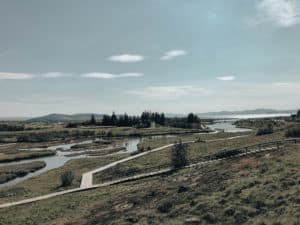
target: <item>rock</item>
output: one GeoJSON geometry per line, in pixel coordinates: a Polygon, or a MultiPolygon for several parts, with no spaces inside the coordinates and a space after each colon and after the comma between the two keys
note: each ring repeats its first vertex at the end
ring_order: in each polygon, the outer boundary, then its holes
{"type": "Polygon", "coordinates": [[[196,217],[192,217],[185,219],[185,224],[200,224],[201,221],[200,218],[195,216],[196,217]]]}

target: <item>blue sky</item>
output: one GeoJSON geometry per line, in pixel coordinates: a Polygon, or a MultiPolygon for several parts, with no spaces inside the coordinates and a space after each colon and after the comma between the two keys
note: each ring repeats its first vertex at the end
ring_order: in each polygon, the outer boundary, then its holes
{"type": "Polygon", "coordinates": [[[299,107],[300,85],[300,0],[228,0],[224,1],[180,0],[113,0],[105,1],[53,0],[49,1],[29,0],[25,1],[13,0],[0,0],[0,116],[34,116],[52,113],[77,113],[90,112],[105,113],[118,112],[139,113],[144,110],[163,111],[172,113],[199,112],[261,108],[292,109],[299,107]]]}

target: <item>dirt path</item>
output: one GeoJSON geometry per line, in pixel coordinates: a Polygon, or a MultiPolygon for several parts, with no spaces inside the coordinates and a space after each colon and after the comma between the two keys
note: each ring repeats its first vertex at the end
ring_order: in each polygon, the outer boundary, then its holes
{"type": "MultiPolygon", "coordinates": [[[[92,186],[93,184],[93,176],[94,174],[102,171],[115,166],[121,163],[129,161],[133,159],[135,159],[151,153],[154,152],[168,148],[174,146],[174,144],[170,144],[157,148],[153,149],[149,151],[143,152],[142,153],[131,156],[128,157],[111,163],[96,169],[83,174],[82,177],[80,188],[87,188],[92,186]]],[[[195,141],[189,141],[191,142],[185,142],[187,143],[191,143],[195,141]]]]}

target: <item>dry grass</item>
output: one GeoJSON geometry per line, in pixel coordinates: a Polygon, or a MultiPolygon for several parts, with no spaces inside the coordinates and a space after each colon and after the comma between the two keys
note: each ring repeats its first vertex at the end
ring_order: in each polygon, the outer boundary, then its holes
{"type": "Polygon", "coordinates": [[[224,225],[239,224],[265,224],[269,225],[278,224],[296,225],[300,218],[299,208],[300,200],[299,196],[300,174],[300,146],[291,145],[285,148],[289,151],[279,151],[271,153],[267,157],[264,152],[253,157],[232,160],[197,168],[184,169],[168,176],[154,177],[118,185],[80,193],[75,193],[24,206],[19,206],[12,209],[0,209],[0,224],[72,224],[76,225],[105,224],[188,224],[188,221],[199,221],[195,224],[220,224],[224,225]]]}

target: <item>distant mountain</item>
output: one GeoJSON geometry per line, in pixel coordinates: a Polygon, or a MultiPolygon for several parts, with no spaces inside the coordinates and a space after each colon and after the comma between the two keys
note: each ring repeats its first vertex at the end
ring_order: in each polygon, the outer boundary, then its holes
{"type": "Polygon", "coordinates": [[[296,110],[284,110],[266,109],[253,109],[255,110],[250,110],[232,111],[226,111],[214,112],[200,113],[196,114],[200,117],[218,117],[227,116],[246,115],[259,115],[284,114],[290,114],[295,113],[298,111],[296,110]]]}
{"type": "Polygon", "coordinates": [[[26,121],[27,120],[31,118],[29,117],[0,117],[0,121],[26,121]]]}
{"type": "MultiPolygon", "coordinates": [[[[74,114],[70,115],[64,114],[51,114],[44,116],[33,118],[26,121],[30,122],[63,122],[82,121],[86,121],[90,120],[92,113],[86,113],[82,114],[74,114]]],[[[94,114],[96,120],[101,120],[103,116],[103,114],[94,114]]]]}

